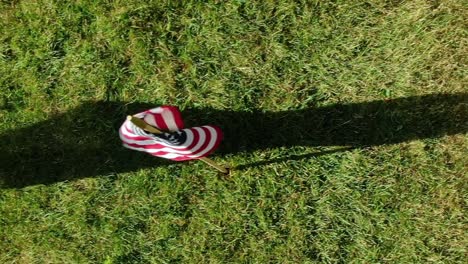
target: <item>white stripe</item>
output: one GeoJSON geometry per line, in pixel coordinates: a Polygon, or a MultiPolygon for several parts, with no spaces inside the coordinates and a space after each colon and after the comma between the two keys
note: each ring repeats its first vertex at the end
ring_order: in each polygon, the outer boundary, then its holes
{"type": "Polygon", "coordinates": [[[184,156],[171,153],[167,153],[169,154],[162,155],[158,155],[158,157],[160,157],[168,159],[173,159],[179,157],[186,157],[184,156]]]}
{"type": "Polygon", "coordinates": [[[157,114],[163,113],[162,112],[165,110],[161,107],[155,107],[157,108],[153,108],[147,111],[149,112],[157,114]]]}
{"type": "Polygon", "coordinates": [[[156,120],[153,114],[146,114],[144,118],[143,119],[147,124],[148,122],[148,124],[160,129],[160,127],[156,124],[156,120]]]}
{"type": "MultiPolygon", "coordinates": [[[[180,155],[176,153],[168,153],[164,154],[156,154],[156,156],[169,159],[173,159],[179,157],[184,157],[187,155],[180,155]]],[[[153,154],[157,152],[152,151],[154,152],[147,151],[146,149],[133,147],[126,144],[123,144],[123,146],[129,149],[146,152],[153,154]]]]}
{"type": "Polygon", "coordinates": [[[175,118],[171,110],[165,109],[166,110],[162,112],[161,115],[168,128],[171,132],[179,130],[175,122],[175,118]]]}

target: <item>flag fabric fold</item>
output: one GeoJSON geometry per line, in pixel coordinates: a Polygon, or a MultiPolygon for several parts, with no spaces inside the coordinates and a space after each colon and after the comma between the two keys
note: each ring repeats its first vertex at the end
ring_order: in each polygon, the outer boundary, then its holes
{"type": "Polygon", "coordinates": [[[212,153],[219,145],[222,138],[222,133],[221,129],[215,126],[209,125],[199,127],[185,128],[179,109],[174,106],[161,106],[133,115],[143,120],[148,124],[157,128],[164,133],[158,134],[150,133],[140,128],[127,119],[119,129],[119,136],[123,142],[123,146],[130,149],[146,152],[154,156],[179,161],[198,159],[205,157],[212,153]]]}

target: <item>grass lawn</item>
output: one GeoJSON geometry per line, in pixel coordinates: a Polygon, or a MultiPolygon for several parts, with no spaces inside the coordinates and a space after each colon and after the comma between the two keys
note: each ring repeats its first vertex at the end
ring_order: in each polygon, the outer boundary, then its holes
{"type": "Polygon", "coordinates": [[[468,148],[467,29],[468,5],[459,0],[421,1],[340,0],[336,1],[96,1],[14,1],[0,2],[0,263],[415,263],[465,263],[467,255],[468,148]],[[227,178],[199,161],[176,163],[122,148],[117,132],[126,115],[163,104],[179,106],[188,125],[219,124],[226,137],[212,159],[233,169],[227,178]]]}

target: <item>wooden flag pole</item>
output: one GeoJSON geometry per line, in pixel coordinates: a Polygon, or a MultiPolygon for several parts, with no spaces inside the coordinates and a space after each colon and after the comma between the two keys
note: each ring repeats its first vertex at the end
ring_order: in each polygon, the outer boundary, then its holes
{"type": "MultiPolygon", "coordinates": [[[[157,134],[160,134],[164,133],[160,130],[148,124],[143,120],[134,116],[129,115],[126,119],[130,121],[138,127],[149,132],[157,134]]],[[[206,157],[201,157],[200,160],[201,160],[207,164],[215,168],[221,172],[225,174],[226,174],[230,173],[228,169],[219,165],[212,160],[206,157]]]]}

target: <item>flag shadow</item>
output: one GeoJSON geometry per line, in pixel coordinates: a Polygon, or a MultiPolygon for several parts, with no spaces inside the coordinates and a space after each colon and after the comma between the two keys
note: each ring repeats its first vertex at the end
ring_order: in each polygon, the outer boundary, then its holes
{"type": "MultiPolygon", "coordinates": [[[[468,93],[436,94],[349,104],[339,104],[322,107],[278,112],[217,110],[209,108],[184,109],[183,114],[187,126],[214,124],[220,126],[224,133],[224,139],[219,150],[215,154],[219,155],[280,147],[301,146],[347,146],[355,148],[397,143],[417,139],[431,138],[468,132],[468,93]]],[[[46,184],[80,178],[134,171],[145,167],[164,166],[173,162],[152,157],[144,153],[128,150],[122,147],[118,135],[118,129],[127,114],[138,112],[156,106],[148,103],[102,102],[86,102],[75,109],[27,127],[12,130],[0,135],[0,186],[8,188],[20,187],[37,184],[46,184]]],[[[238,169],[275,162],[271,160],[253,164],[240,165],[238,169]]],[[[297,159],[301,157],[291,156],[280,160],[297,159]]],[[[312,156],[322,155],[313,152],[312,156]]]]}

